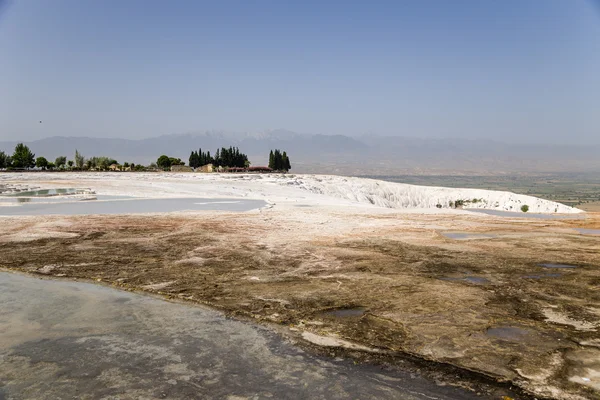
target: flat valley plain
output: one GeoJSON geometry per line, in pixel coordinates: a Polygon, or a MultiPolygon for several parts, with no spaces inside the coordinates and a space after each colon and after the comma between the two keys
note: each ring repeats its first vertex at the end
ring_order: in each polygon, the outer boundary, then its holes
{"type": "MultiPolygon", "coordinates": [[[[350,356],[362,361],[390,364],[402,362],[404,356],[424,363],[421,372],[436,377],[436,371],[454,371],[440,380],[477,389],[475,382],[489,380],[515,385],[536,398],[589,399],[600,397],[600,236],[579,234],[575,228],[600,230],[600,213],[587,213],[585,219],[545,220],[495,217],[451,210],[440,212],[406,211],[317,201],[318,196],[292,198],[265,183],[254,183],[242,190],[260,191],[262,185],[274,206],[245,213],[211,211],[140,215],[3,217],[0,238],[1,269],[69,279],[91,280],[128,290],[151,292],[167,298],[210,305],[230,315],[272,325],[327,354],[350,356]],[[464,240],[448,238],[446,232],[466,233],[464,240]],[[565,269],[543,264],[558,264],[574,267],[565,269]]],[[[189,195],[209,192],[221,196],[227,191],[239,189],[232,180],[183,183],[176,175],[163,174],[140,182],[137,178],[111,180],[110,174],[88,179],[85,175],[51,174],[21,182],[46,187],[91,187],[109,194],[125,190],[180,192],[189,195]]]]}

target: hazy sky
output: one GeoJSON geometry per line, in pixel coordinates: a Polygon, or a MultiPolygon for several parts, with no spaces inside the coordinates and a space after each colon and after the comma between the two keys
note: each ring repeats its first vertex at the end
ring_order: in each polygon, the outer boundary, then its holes
{"type": "Polygon", "coordinates": [[[482,137],[508,141],[568,143],[600,143],[600,7],[598,2],[582,0],[364,1],[279,1],[22,0],[10,2],[0,9],[0,140],[26,140],[55,135],[140,138],[166,134],[212,129],[255,131],[272,128],[285,128],[299,132],[359,135],[365,133],[422,137],[482,137]]]}

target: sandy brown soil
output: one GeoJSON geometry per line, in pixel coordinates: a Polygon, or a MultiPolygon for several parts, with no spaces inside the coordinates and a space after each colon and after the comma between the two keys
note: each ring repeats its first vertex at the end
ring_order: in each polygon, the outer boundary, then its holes
{"type": "Polygon", "coordinates": [[[581,204],[577,206],[577,208],[589,212],[600,212],[600,201],[595,201],[597,202],[590,202],[581,204]]]}
{"type": "Polygon", "coordinates": [[[161,216],[37,217],[3,218],[0,236],[0,267],[43,275],[92,279],[131,289],[144,290],[217,307],[229,313],[276,323],[320,336],[305,335],[309,339],[325,337],[343,339],[388,354],[409,354],[424,359],[449,364],[517,385],[540,398],[598,398],[600,391],[600,237],[579,235],[571,227],[600,229],[600,214],[591,214],[584,220],[517,220],[474,216],[402,214],[372,215],[363,212],[352,216],[351,228],[340,231],[336,219],[348,220],[349,215],[307,207],[290,213],[276,208],[267,212],[238,214],[212,212],[161,216]],[[446,230],[496,234],[492,239],[450,240],[439,233],[446,230]],[[539,263],[572,264],[578,268],[544,269],[539,263]],[[340,316],[328,311],[359,307],[363,308],[340,316]]]}

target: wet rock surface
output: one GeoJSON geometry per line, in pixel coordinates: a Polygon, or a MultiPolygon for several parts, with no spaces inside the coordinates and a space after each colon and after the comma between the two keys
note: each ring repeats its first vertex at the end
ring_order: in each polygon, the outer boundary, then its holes
{"type": "MultiPolygon", "coordinates": [[[[343,235],[337,230],[327,233],[327,225],[308,225],[287,212],[270,209],[267,213],[145,216],[93,216],[8,218],[0,238],[1,266],[42,276],[92,279],[130,290],[144,290],[164,296],[218,307],[233,316],[290,327],[328,346],[378,350],[378,359],[396,355],[408,355],[436,363],[432,370],[443,370],[444,364],[517,385],[540,398],[572,399],[593,397],[598,383],[597,366],[591,357],[600,350],[588,344],[598,337],[600,321],[597,239],[573,234],[540,233],[528,222],[525,229],[500,222],[491,231],[515,232],[503,235],[502,241],[452,241],[426,229],[414,230],[398,227],[398,218],[355,217],[353,222],[368,226],[374,222],[391,224],[373,234],[355,229],[343,235]],[[532,332],[516,341],[485,334],[488,329],[500,326],[517,326],[532,332]],[[364,306],[365,313],[340,317],[326,314],[331,311],[353,309],[364,306]],[[578,268],[546,269],[541,263],[574,265],[578,268]],[[297,240],[290,241],[290,230],[297,240]]],[[[457,225],[456,217],[417,217],[411,223],[457,225]]],[[[303,208],[304,218],[321,218],[329,223],[339,217],[303,208]]],[[[561,230],[565,221],[552,222],[561,230]]],[[[348,357],[353,354],[335,352],[336,356],[348,357]]]]}

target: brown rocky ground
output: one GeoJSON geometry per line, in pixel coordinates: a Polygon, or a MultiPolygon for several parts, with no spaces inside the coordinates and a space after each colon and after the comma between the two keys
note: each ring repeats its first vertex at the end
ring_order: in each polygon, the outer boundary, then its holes
{"type": "Polygon", "coordinates": [[[340,213],[312,208],[296,209],[293,214],[276,208],[267,212],[238,214],[214,212],[147,216],[45,217],[3,218],[0,236],[0,268],[67,278],[93,279],[125,288],[154,292],[170,297],[212,305],[232,314],[290,327],[314,341],[338,338],[388,354],[407,354],[486,375],[500,381],[510,381],[540,398],[596,398],[600,397],[600,237],[579,235],[571,227],[600,229],[600,214],[591,214],[584,220],[534,220],[448,215],[340,213]],[[440,234],[443,230],[495,234],[489,239],[452,240],[440,234]],[[556,269],[541,268],[540,263],[570,264],[578,268],[556,269]]]}

